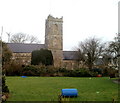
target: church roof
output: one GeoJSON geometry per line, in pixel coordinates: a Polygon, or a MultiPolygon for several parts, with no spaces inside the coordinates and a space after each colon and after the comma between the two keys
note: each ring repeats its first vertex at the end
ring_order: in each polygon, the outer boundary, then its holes
{"type": "MultiPolygon", "coordinates": [[[[14,53],[30,53],[35,50],[39,50],[43,48],[44,49],[45,48],[45,44],[33,44],[19,43],[7,43],[8,46],[10,50],[14,53]]],[[[77,58],[77,56],[75,52],[77,51],[63,51],[63,60],[76,60],[77,58]]]]}
{"type": "Polygon", "coordinates": [[[63,51],[63,59],[66,60],[74,60],[78,59],[78,57],[76,53],[76,51],[63,51]]]}
{"type": "Polygon", "coordinates": [[[7,43],[8,46],[11,51],[15,53],[30,53],[35,50],[40,50],[41,48],[45,48],[45,44],[31,44],[17,43],[7,43]]]}

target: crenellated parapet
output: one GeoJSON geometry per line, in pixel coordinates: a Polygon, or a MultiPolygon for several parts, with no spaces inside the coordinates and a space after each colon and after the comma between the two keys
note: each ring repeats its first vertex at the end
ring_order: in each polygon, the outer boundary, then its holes
{"type": "Polygon", "coordinates": [[[50,15],[49,15],[47,19],[48,21],[52,21],[56,22],[54,21],[59,22],[63,22],[63,17],[59,18],[56,17],[56,18],[50,15]]]}

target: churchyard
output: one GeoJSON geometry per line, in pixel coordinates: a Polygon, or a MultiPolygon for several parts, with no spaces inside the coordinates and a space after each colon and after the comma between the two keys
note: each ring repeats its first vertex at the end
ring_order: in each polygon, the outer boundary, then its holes
{"type": "MultiPolygon", "coordinates": [[[[28,51],[27,52],[32,54],[28,55],[25,51],[21,53],[15,53],[23,49],[17,48],[19,47],[23,47],[27,49],[25,50],[28,50],[26,47],[30,48],[32,44],[29,45],[25,44],[17,43],[22,46],[16,46],[18,51],[10,51],[7,44],[1,41],[2,44],[4,48],[3,51],[3,60],[2,58],[3,67],[2,72],[3,76],[2,83],[5,85],[2,85],[2,97],[7,97],[2,101],[8,100],[6,101],[63,101],[108,101],[112,102],[114,101],[118,101],[118,86],[119,84],[112,82],[117,79],[118,81],[119,73],[118,71],[120,66],[119,61],[120,60],[119,55],[119,45],[117,45],[119,40],[119,33],[116,38],[116,40],[110,43],[108,48],[103,48],[102,45],[97,45],[99,44],[99,40],[95,38],[85,40],[85,42],[81,42],[79,50],[74,52],[73,51],[67,52],[62,51],[62,46],[60,46],[62,44],[62,40],[59,44],[60,44],[56,53],[56,50],[49,50],[49,48],[46,49],[42,48],[39,50],[36,49],[28,51]],[[60,100],[59,96],[61,95],[61,89],[72,89],[70,88],[74,88],[78,90],[78,96],[75,98],[63,98],[60,100]],[[115,47],[118,46],[118,51],[114,51],[115,47]],[[22,76],[27,76],[26,78],[20,77],[22,76]],[[76,55],[77,58],[72,58],[76,55]],[[81,50],[81,47],[85,47],[83,48],[81,50]],[[5,81],[5,77],[6,79],[6,84],[5,81]],[[87,45],[85,44],[89,44],[89,46],[87,45]],[[113,54],[116,53],[116,55],[113,54]],[[5,94],[8,93],[8,95],[5,94]]],[[[55,25],[51,27],[58,27],[55,25]]],[[[48,40],[49,42],[49,38],[47,38],[48,40]]]]}
{"type": "Polygon", "coordinates": [[[20,76],[7,76],[6,79],[6,84],[8,85],[10,92],[10,93],[9,97],[7,101],[59,101],[58,97],[61,93],[61,89],[68,88],[76,88],[78,91],[78,97],[74,98],[64,98],[63,101],[114,101],[118,101],[118,84],[114,83],[113,80],[115,79],[111,79],[108,77],[36,77],[38,76],[33,77],[29,76],[25,78],[23,78],[20,76]]]}

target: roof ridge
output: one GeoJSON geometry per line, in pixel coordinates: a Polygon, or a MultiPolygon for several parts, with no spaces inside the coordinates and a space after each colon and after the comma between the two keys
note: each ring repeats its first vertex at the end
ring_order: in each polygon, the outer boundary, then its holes
{"type": "Polygon", "coordinates": [[[20,44],[27,45],[25,44],[32,45],[44,45],[46,44],[42,44],[32,43],[5,43],[8,44],[20,44]]]}

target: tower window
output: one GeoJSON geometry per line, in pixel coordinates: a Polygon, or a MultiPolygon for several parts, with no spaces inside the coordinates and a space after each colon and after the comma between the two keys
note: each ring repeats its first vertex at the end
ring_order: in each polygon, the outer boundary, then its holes
{"type": "Polygon", "coordinates": [[[53,31],[54,35],[58,35],[59,30],[58,32],[58,26],[59,25],[55,24],[53,26],[53,31]]]}

